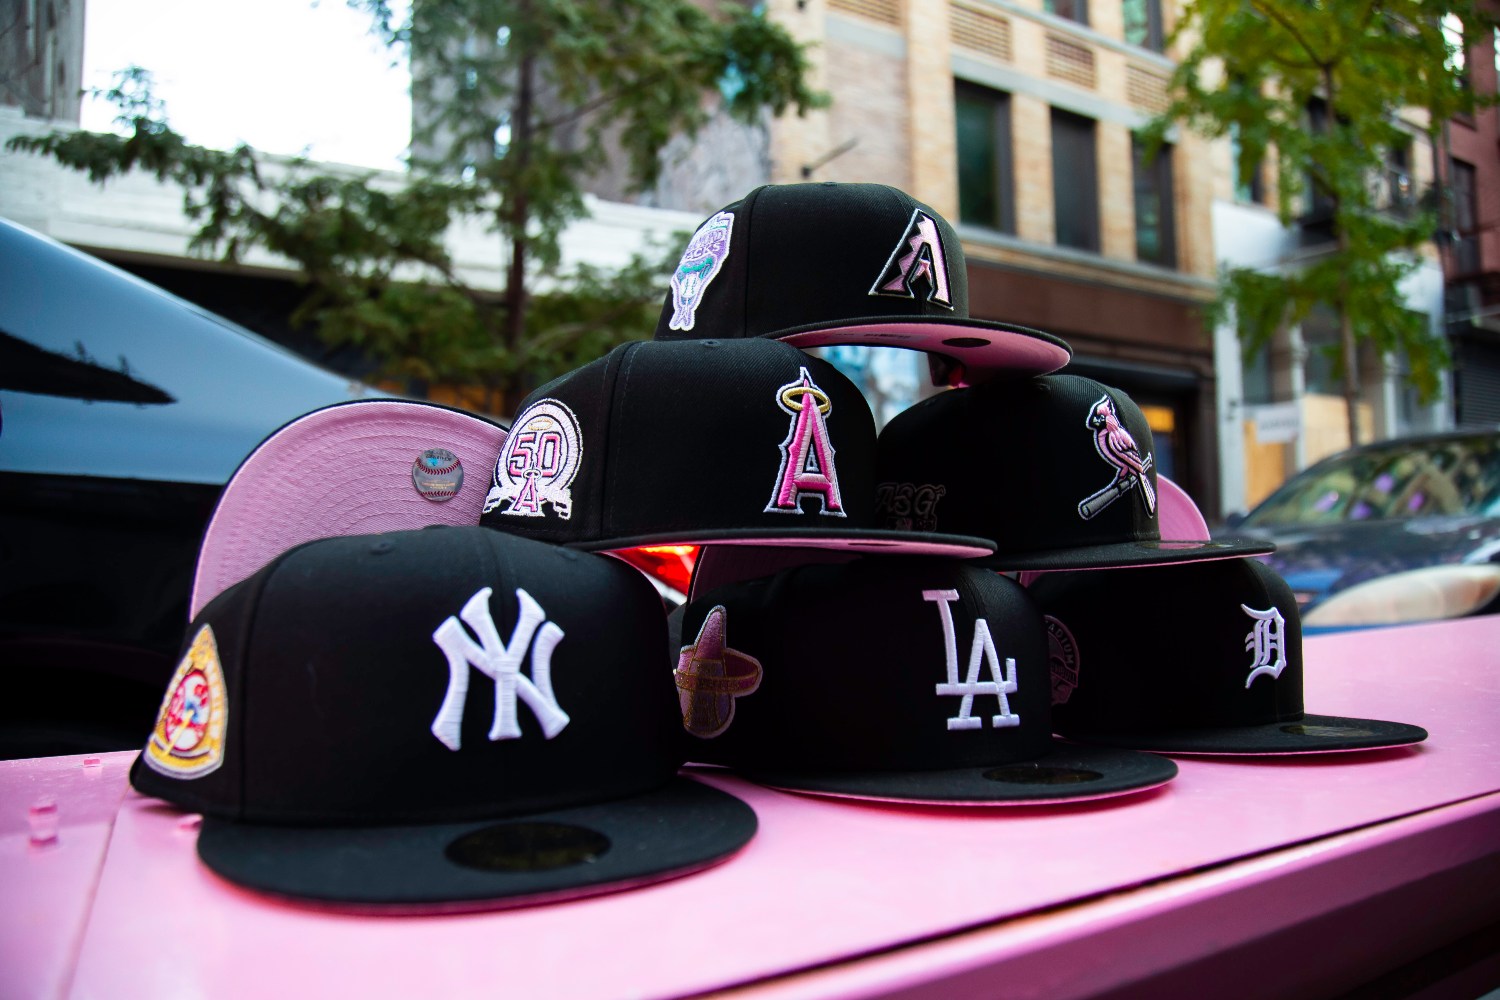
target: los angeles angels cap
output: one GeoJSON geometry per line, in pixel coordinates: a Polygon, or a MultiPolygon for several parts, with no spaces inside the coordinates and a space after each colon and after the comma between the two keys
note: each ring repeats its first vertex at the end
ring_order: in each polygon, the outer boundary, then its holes
{"type": "Polygon", "coordinates": [[[1255,559],[1229,559],[1172,566],[1045,574],[1029,588],[1045,615],[1052,661],[1054,726],[1059,734],[1088,743],[1172,753],[1211,754],[1295,754],[1402,746],[1425,740],[1426,730],[1404,723],[1314,714],[1304,712],[1302,638],[1296,601],[1288,585],[1271,569],[1255,559]]]}
{"type": "Polygon", "coordinates": [[[1224,558],[1270,552],[1271,543],[1236,539],[1164,539],[1160,532],[1160,503],[1152,433],[1140,409],[1124,392],[1081,376],[1063,373],[948,390],[919,402],[893,417],[879,434],[877,478],[881,523],[890,528],[961,533],[994,540],[997,552],[986,563],[1004,571],[1115,567],[1224,558]]]}
{"type": "Polygon", "coordinates": [[[500,424],[468,412],[414,400],[378,399],[336,404],[299,417],[273,432],[244,459],[221,493],[200,549],[188,614],[194,617],[212,597],[258,570],[278,554],[303,542],[330,536],[414,529],[430,524],[477,525],[491,469],[507,433],[500,424]]]}
{"type": "Polygon", "coordinates": [[[564,549],[482,528],[440,526],[417,531],[327,538],[294,548],[211,600],[189,627],[182,658],[130,780],[137,790],[205,815],[196,847],[203,862],[222,877],[253,890],[326,906],[401,912],[490,908],[604,892],[683,874],[723,861],[755,832],[755,814],[738,799],[678,774],[682,750],[661,600],[640,573],[618,560],[564,549]]]}
{"type": "Polygon", "coordinates": [[[632,342],[537,389],[524,400],[497,460],[481,524],[551,542],[598,551],[675,543],[769,544],[927,553],[969,557],[986,554],[993,545],[980,538],[883,529],[876,526],[874,474],[875,430],[870,408],[856,386],[829,363],[773,339],[632,342]]]}
{"type": "Polygon", "coordinates": [[[696,231],[674,271],[654,339],[772,337],[802,348],[855,344],[923,350],[941,360],[933,365],[934,380],[943,384],[1051,372],[1067,364],[1072,351],[1062,339],[1033,329],[969,317],[966,257],[957,233],[942,215],[897,188],[882,184],[829,182],[761,186],[710,216],[696,231]]]}
{"type": "Polygon", "coordinates": [[[1159,786],[1177,774],[1175,764],[1152,755],[1065,744],[1053,739],[1046,641],[1039,612],[1023,588],[1005,577],[959,561],[915,558],[862,559],[838,565],[808,565],[721,588],[686,606],[681,622],[681,648],[675,673],[684,730],[697,740],[687,754],[695,762],[728,766],[749,779],[775,787],[822,795],[908,802],[987,805],[1054,803],[1100,798],[1159,786]]]}

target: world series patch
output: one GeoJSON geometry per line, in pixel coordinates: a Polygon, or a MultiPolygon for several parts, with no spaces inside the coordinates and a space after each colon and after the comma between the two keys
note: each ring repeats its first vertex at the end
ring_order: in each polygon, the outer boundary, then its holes
{"type": "Polygon", "coordinates": [[[211,773],[222,764],[227,720],[227,695],[214,632],[205,624],[198,632],[172,678],[144,752],[145,764],[162,774],[172,778],[195,779],[211,773]]]}
{"type": "Polygon", "coordinates": [[[506,515],[542,518],[548,505],[563,520],[570,520],[572,507],[571,485],[579,469],[582,453],[581,435],[576,417],[566,405],[554,399],[541,399],[518,416],[508,435],[496,464],[492,488],[487,495],[482,513],[498,512],[506,515]]]}
{"type": "Polygon", "coordinates": [[[703,224],[691,239],[670,279],[673,312],[668,324],[669,329],[689,331],[694,328],[696,310],[700,306],[709,285],[721,269],[729,254],[734,214],[720,211],[703,224]]]}

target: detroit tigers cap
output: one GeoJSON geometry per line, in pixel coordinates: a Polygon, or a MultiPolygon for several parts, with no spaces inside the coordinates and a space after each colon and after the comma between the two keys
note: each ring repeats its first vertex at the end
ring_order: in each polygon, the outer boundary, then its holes
{"type": "Polygon", "coordinates": [[[327,907],[416,912],[493,908],[611,891],[691,872],[728,858],[755,833],[755,815],[742,801],[678,773],[682,747],[660,598],[638,571],[617,560],[539,543],[483,528],[440,526],[417,531],[326,538],[296,547],[213,599],[189,627],[182,658],[130,780],[137,790],[205,815],[196,847],[203,862],[222,877],[253,890],[327,907]]]}
{"type": "Polygon", "coordinates": [[[230,585],[249,576],[281,552],[303,542],[330,536],[414,529],[431,524],[477,525],[487,486],[487,477],[507,433],[498,423],[464,411],[415,400],[375,399],[336,404],[305,414],[273,432],[244,459],[223,490],[204,533],[191,594],[189,617],[196,616],[209,600],[230,585]]]}
{"type": "Polygon", "coordinates": [[[522,404],[497,461],[481,521],[485,526],[594,551],[674,543],[771,544],[974,557],[991,551],[992,543],[980,538],[883,529],[876,526],[874,475],[875,429],[869,406],[855,385],[829,363],[776,340],[634,341],[535,390],[522,404]]]}
{"type": "Polygon", "coordinates": [[[978,805],[1060,803],[1106,797],[1157,787],[1177,774],[1175,764],[1154,755],[1067,744],[1053,739],[1046,643],[1040,615],[1023,587],[997,574],[960,561],[925,558],[863,558],[843,564],[806,565],[716,590],[687,606],[681,615],[681,648],[675,673],[684,730],[696,739],[688,758],[699,763],[723,765],[760,784],[814,794],[903,802],[978,805]]]}
{"type": "Polygon", "coordinates": [[[940,214],[899,189],[883,184],[826,182],[761,186],[710,216],[694,234],[674,271],[654,339],[770,337],[804,348],[849,344],[907,348],[926,352],[941,360],[933,365],[934,380],[945,384],[1051,372],[1067,364],[1072,352],[1064,340],[1041,331],[970,317],[965,252],[952,226],[940,214]]]}
{"type": "Polygon", "coordinates": [[[1124,392],[1081,376],[1059,373],[1022,380],[951,389],[922,400],[896,415],[879,434],[877,469],[879,521],[889,528],[952,532],[992,539],[997,551],[985,564],[1004,570],[1041,570],[1115,567],[1224,558],[1270,552],[1271,543],[1236,539],[1164,539],[1161,534],[1153,437],[1140,408],[1124,392]]]}
{"type": "Polygon", "coordinates": [[[1302,639],[1297,605],[1291,590],[1276,572],[1255,559],[1231,559],[1169,566],[1045,574],[1028,588],[1045,615],[1053,677],[1054,725],[1060,735],[1088,743],[1170,753],[1211,754],[1296,754],[1402,746],[1425,740],[1426,730],[1405,723],[1312,714],[1304,711],[1302,639]]]}

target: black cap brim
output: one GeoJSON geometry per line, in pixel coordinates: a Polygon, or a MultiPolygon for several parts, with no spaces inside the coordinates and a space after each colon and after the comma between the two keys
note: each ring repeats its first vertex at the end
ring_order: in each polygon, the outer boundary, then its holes
{"type": "Polygon", "coordinates": [[[747,545],[839,550],[860,554],[922,555],[964,559],[973,559],[989,555],[994,547],[992,542],[978,537],[878,529],[843,531],[836,529],[707,529],[665,532],[566,543],[566,547],[595,552],[667,544],[697,544],[747,545]]]}
{"type": "Polygon", "coordinates": [[[1276,549],[1273,543],[1251,539],[1226,538],[1213,540],[1137,540],[1053,549],[1035,552],[1011,553],[1002,550],[978,560],[980,565],[999,570],[1025,570],[1048,571],[1078,569],[1113,569],[1207,561],[1268,554],[1276,549]]]}
{"type": "Polygon", "coordinates": [[[297,827],[239,823],[205,816],[198,843],[199,856],[212,870],[230,881],[253,890],[325,907],[393,913],[458,912],[528,905],[616,891],[692,873],[725,860],[749,842],[758,824],[753,810],[737,797],[680,775],[661,788],[624,799],[509,818],[449,824],[372,827],[297,827]]]}
{"type": "Polygon", "coordinates": [[[995,377],[1021,377],[1051,373],[1069,364],[1072,352],[1067,342],[1043,331],[993,322],[966,318],[877,316],[851,319],[779,330],[765,336],[805,349],[828,346],[855,345],[899,348],[940,355],[962,366],[967,382],[976,383],[995,377]]]}
{"type": "Polygon", "coordinates": [[[1259,725],[1121,733],[1095,733],[1068,731],[1066,738],[1094,745],[1155,752],[1200,755],[1282,755],[1342,752],[1407,746],[1424,741],[1429,736],[1425,729],[1411,724],[1368,719],[1305,714],[1295,719],[1259,725]]]}
{"type": "Polygon", "coordinates": [[[750,781],[785,790],[817,795],[916,804],[981,806],[1040,805],[1087,801],[1143,791],[1163,785],[1175,777],[1179,770],[1172,760],[1151,754],[1054,741],[1052,752],[1043,758],[1021,762],[931,771],[801,772],[774,770],[736,771],[750,781]]]}

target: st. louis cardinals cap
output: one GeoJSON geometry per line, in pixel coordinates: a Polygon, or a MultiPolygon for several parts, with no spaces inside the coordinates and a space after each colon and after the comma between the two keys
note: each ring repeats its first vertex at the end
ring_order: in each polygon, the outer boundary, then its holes
{"type": "Polygon", "coordinates": [[[280,553],[302,542],[330,536],[413,529],[432,524],[477,525],[488,483],[488,475],[507,433],[498,423],[464,411],[415,400],[377,399],[336,404],[299,417],[271,434],[247,456],[225,486],[205,532],[192,590],[189,617],[195,616],[209,600],[230,585],[248,577],[280,553]]]}
{"type": "Polygon", "coordinates": [[[632,342],[537,389],[523,401],[498,459],[481,524],[556,543],[598,551],[675,543],[772,544],[974,557],[992,549],[984,539],[877,528],[874,484],[875,430],[870,408],[856,386],[828,363],[773,339],[632,342]]]}
{"type": "Polygon", "coordinates": [[[1272,551],[1271,543],[1233,539],[1163,539],[1160,533],[1156,467],[1151,431],[1139,407],[1123,392],[1081,376],[1062,373],[1022,380],[952,389],[920,401],[894,417],[879,434],[877,480],[882,523],[887,527],[977,535],[996,542],[996,553],[986,563],[1004,571],[1115,567],[1224,558],[1272,551]]]}
{"type": "Polygon", "coordinates": [[[131,779],[135,789],[205,815],[196,849],[207,866],[230,881],[258,891],[327,906],[400,912],[481,909],[605,892],[683,874],[724,860],[748,841],[756,828],[754,813],[736,798],[677,774],[683,751],[660,599],[642,575],[621,561],[539,543],[483,528],[440,526],[417,531],[328,538],[298,546],[210,601],[189,628],[182,658],[131,779]]]}
{"type": "Polygon", "coordinates": [[[1396,722],[1311,714],[1304,711],[1302,639],[1297,604],[1287,584],[1271,569],[1255,559],[1232,559],[1173,566],[1045,574],[1029,588],[1045,615],[1052,662],[1056,732],[1087,743],[1172,753],[1209,754],[1292,754],[1402,746],[1425,740],[1427,733],[1417,726],[1396,722]]]}
{"type": "Polygon", "coordinates": [[[691,761],[728,766],[754,781],[780,788],[824,795],[907,802],[988,805],[1055,803],[1099,798],[1159,786],[1177,774],[1175,764],[1151,755],[1065,744],[1053,739],[1046,641],[1039,613],[1023,588],[1007,578],[960,561],[916,558],[862,559],[838,565],[808,565],[718,589],[687,606],[681,622],[681,649],[675,673],[684,729],[698,740],[688,752],[691,761]]]}
{"type": "Polygon", "coordinates": [[[951,225],[940,214],[897,188],[881,184],[828,182],[761,186],[709,217],[695,232],[670,280],[670,287],[654,339],[772,337],[803,348],[852,344],[918,349],[942,360],[933,365],[934,381],[949,384],[1054,371],[1067,363],[1072,351],[1062,339],[1036,330],[970,317],[965,252],[951,225]]]}

